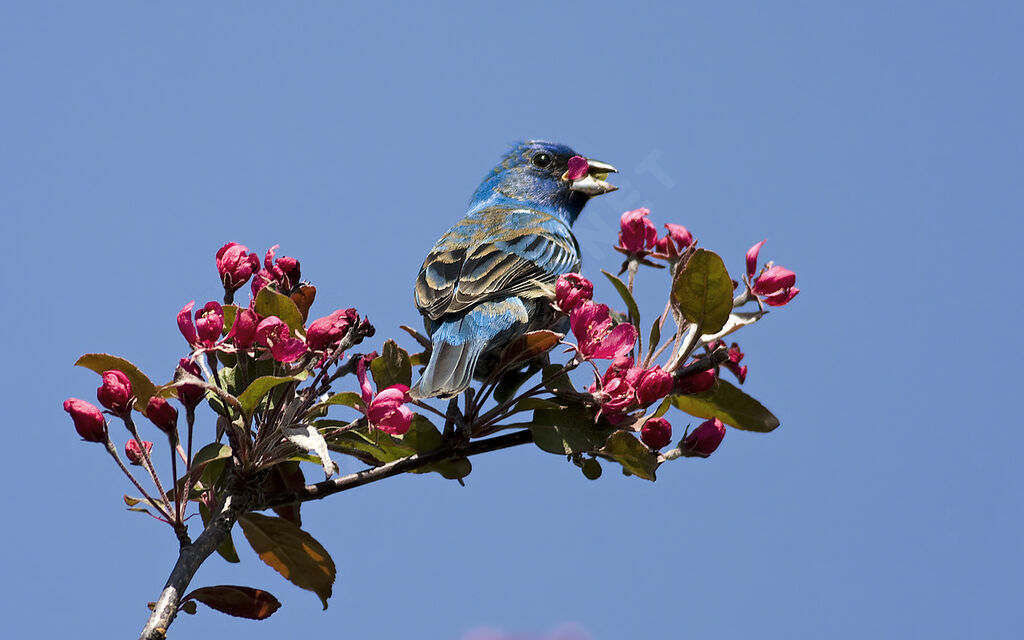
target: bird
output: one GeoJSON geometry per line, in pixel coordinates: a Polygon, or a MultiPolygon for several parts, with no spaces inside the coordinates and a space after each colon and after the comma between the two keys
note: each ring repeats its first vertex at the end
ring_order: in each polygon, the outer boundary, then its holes
{"type": "Polygon", "coordinates": [[[514,144],[473,193],[466,214],[437,241],[425,259],[415,282],[415,302],[430,336],[431,354],[418,382],[408,391],[413,398],[451,398],[466,390],[474,378],[485,379],[506,344],[528,331],[549,328],[558,321],[549,303],[558,276],[581,270],[581,251],[571,228],[590,198],[618,189],[604,180],[617,169],[608,163],[586,158],[586,172],[579,176],[580,159],[574,160],[573,175],[569,173],[570,160],[579,154],[566,145],[540,140],[530,140],[514,144]]]}

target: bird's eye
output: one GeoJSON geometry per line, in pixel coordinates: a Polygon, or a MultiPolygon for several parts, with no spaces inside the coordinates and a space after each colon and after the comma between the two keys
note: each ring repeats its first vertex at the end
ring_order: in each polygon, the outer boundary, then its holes
{"type": "Polygon", "coordinates": [[[551,155],[542,152],[533,156],[532,163],[536,166],[540,168],[544,168],[550,165],[552,161],[551,155]]]}

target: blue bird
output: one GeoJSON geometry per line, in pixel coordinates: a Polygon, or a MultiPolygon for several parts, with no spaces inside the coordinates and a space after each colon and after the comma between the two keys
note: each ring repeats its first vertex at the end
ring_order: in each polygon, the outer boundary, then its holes
{"type": "Polygon", "coordinates": [[[409,391],[414,398],[453,397],[468,388],[473,377],[485,377],[507,343],[526,332],[551,327],[556,320],[548,303],[558,276],[581,269],[580,248],[570,228],[590,198],[617,189],[603,179],[616,168],[608,164],[587,158],[589,172],[573,181],[568,174],[569,159],[578,154],[565,145],[542,141],[527,141],[514,146],[474,192],[466,215],[439,239],[425,260],[416,281],[415,300],[431,338],[432,354],[419,382],[409,391]]]}

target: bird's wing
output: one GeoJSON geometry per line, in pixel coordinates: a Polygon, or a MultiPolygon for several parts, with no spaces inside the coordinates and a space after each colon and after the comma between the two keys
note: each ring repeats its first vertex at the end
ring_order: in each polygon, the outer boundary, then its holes
{"type": "Polygon", "coordinates": [[[579,270],[580,262],[578,245],[568,226],[557,218],[542,212],[525,209],[495,209],[484,210],[459,222],[440,239],[426,259],[417,279],[415,293],[417,308],[432,321],[445,315],[462,312],[484,301],[514,295],[532,297],[543,296],[545,288],[550,288],[561,274],[579,270]]]}

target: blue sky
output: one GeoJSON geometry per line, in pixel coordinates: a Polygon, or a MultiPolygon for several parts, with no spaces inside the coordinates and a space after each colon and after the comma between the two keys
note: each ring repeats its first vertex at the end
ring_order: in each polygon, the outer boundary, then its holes
{"type": "MultiPolygon", "coordinates": [[[[321,293],[313,313],[354,305],[378,326],[378,341],[417,321],[411,283],[431,243],[460,216],[475,186],[513,140],[552,138],[618,167],[620,191],[592,202],[577,225],[587,276],[618,265],[610,247],[621,211],[647,205],[656,223],[682,223],[738,273],[746,247],[768,237],[762,256],[796,270],[802,294],[789,306],[739,335],[751,370],[745,387],[783,420],[770,436],[732,431],[712,458],[667,464],[654,485],[612,471],[594,483],[557,457],[527,447],[478,458],[465,488],[431,475],[397,478],[306,507],[303,525],[331,551],[340,570],[329,610],[248,554],[238,566],[211,558],[193,584],[250,584],[276,593],[285,607],[262,624],[232,619],[207,610],[174,623],[178,638],[237,633],[256,639],[298,633],[357,638],[458,638],[482,626],[537,638],[562,625],[577,625],[596,639],[639,637],[1010,638],[1021,627],[1024,515],[1018,456],[1024,445],[1015,378],[1021,346],[1016,278],[1024,199],[1020,4],[935,2],[643,4],[522,2],[504,6],[299,4],[6,3],[0,21],[0,216],[8,264],[1,276],[9,364],[4,380],[10,455],[2,478],[9,518],[3,532],[3,626],[8,637],[130,637],[139,631],[174,559],[174,542],[166,529],[122,508],[127,485],[97,447],[78,442],[60,403],[68,396],[92,398],[98,379],[71,365],[82,352],[123,354],[156,378],[169,377],[184,348],[173,317],[187,300],[218,298],[212,255],[227,240],[295,256],[321,293]]],[[[646,273],[638,286],[648,318],[661,309],[665,281],[646,273]]]]}

